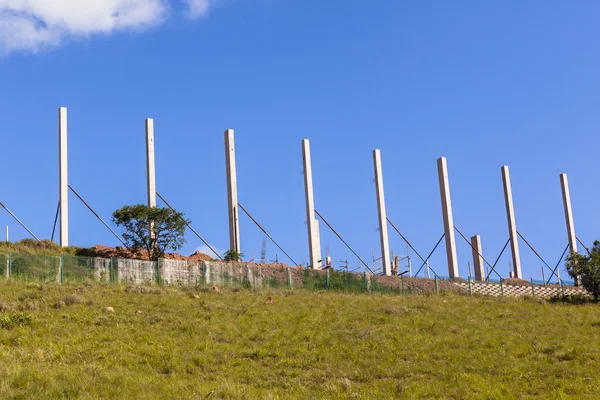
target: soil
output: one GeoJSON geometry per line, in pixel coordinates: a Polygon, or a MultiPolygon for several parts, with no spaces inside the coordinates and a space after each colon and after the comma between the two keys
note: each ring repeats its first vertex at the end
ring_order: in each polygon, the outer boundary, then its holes
{"type": "MultiPolygon", "coordinates": [[[[112,258],[110,257],[121,258],[134,259],[149,260],[148,252],[144,250],[141,250],[137,253],[122,247],[118,246],[115,248],[102,245],[98,245],[93,248],[97,257],[106,258],[112,258]]],[[[197,251],[189,256],[185,256],[177,253],[166,253],[163,258],[167,259],[176,260],[205,261],[209,261],[213,259],[208,255],[197,251]]]]}

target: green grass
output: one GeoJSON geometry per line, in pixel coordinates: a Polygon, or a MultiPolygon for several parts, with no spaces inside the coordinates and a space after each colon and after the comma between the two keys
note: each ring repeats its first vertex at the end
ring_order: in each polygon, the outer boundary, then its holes
{"type": "Polygon", "coordinates": [[[368,399],[406,398],[493,399],[560,398],[600,398],[600,308],[594,304],[579,305],[554,304],[532,299],[504,299],[445,295],[439,296],[355,295],[320,292],[236,289],[217,293],[201,289],[134,287],[95,284],[45,285],[0,281],[0,399],[112,398],[117,399],[286,399],[345,398],[368,399]],[[264,304],[268,295],[274,296],[275,305],[264,304]],[[106,306],[114,307],[115,313],[103,311],[106,306]]]}
{"type": "Polygon", "coordinates": [[[94,257],[97,255],[93,248],[83,248],[74,246],[62,247],[56,243],[49,240],[38,241],[28,238],[15,242],[0,242],[0,254],[16,253],[24,255],[51,256],[58,256],[62,254],[75,256],[94,257]]]}

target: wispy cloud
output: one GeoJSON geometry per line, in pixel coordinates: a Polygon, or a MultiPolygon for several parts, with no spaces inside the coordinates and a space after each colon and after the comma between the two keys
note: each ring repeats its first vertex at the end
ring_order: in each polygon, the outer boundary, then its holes
{"type": "Polygon", "coordinates": [[[194,18],[206,16],[211,6],[214,5],[214,0],[186,0],[188,7],[188,13],[190,17],[194,18]]]}
{"type": "MultiPolygon", "coordinates": [[[[174,0],[12,0],[0,0],[0,51],[6,53],[17,51],[37,52],[43,49],[55,47],[66,39],[86,37],[99,34],[108,34],[119,31],[148,29],[158,25],[173,14],[174,0]]],[[[184,0],[187,15],[193,18],[205,16],[216,0],[184,0]]]]}

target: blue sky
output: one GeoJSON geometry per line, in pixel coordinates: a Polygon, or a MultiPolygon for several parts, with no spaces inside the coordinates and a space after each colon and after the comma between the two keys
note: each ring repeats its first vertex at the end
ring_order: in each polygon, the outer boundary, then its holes
{"type": "MultiPolygon", "coordinates": [[[[599,4],[593,1],[569,2],[557,1],[453,2],[242,0],[171,2],[164,0],[93,2],[58,1],[51,10],[32,2],[0,0],[0,110],[3,174],[0,199],[40,236],[49,238],[58,199],[57,108],[69,107],[69,182],[105,218],[122,205],[145,202],[144,118],[155,118],[158,191],[193,221],[193,225],[212,245],[225,250],[228,242],[223,130],[233,128],[236,132],[239,196],[241,202],[299,263],[308,261],[302,174],[301,138],[311,139],[316,207],[365,260],[378,250],[377,214],[371,151],[381,148],[388,215],[421,253],[428,253],[443,232],[436,159],[444,155],[448,161],[455,224],[467,235],[482,234],[484,256],[493,262],[508,237],[500,167],[510,165],[518,229],[553,266],[567,243],[558,174],[569,174],[577,235],[588,244],[600,238],[596,186],[600,91],[599,4]]],[[[70,243],[83,246],[118,242],[74,196],[70,197],[70,243]]],[[[241,241],[244,254],[260,253],[263,234],[242,214],[241,241]]],[[[335,259],[357,261],[322,223],[322,243],[335,259]]],[[[541,278],[541,261],[521,242],[524,277],[541,278]]],[[[457,236],[460,274],[465,277],[472,250],[457,236]]],[[[13,241],[28,235],[2,210],[0,224],[10,226],[13,241]]],[[[439,275],[448,275],[442,246],[430,262],[439,275]]],[[[402,240],[390,229],[391,247],[396,253],[406,253],[402,240]]],[[[182,253],[191,253],[202,244],[190,233],[182,253]]],[[[498,263],[501,275],[508,276],[509,252],[498,263]]],[[[280,253],[269,243],[268,257],[280,253]]]]}

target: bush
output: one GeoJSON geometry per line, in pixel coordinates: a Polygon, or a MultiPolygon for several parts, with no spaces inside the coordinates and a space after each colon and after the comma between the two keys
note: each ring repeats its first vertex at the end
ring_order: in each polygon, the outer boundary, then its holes
{"type": "Polygon", "coordinates": [[[575,253],[567,258],[566,268],[570,276],[577,280],[581,277],[581,285],[593,296],[596,303],[600,297],[600,241],[595,241],[592,249],[587,256],[575,253]]]}
{"type": "Polygon", "coordinates": [[[7,329],[11,329],[16,326],[29,325],[31,322],[31,318],[29,315],[22,313],[12,313],[14,314],[0,315],[0,328],[7,329]]]}

